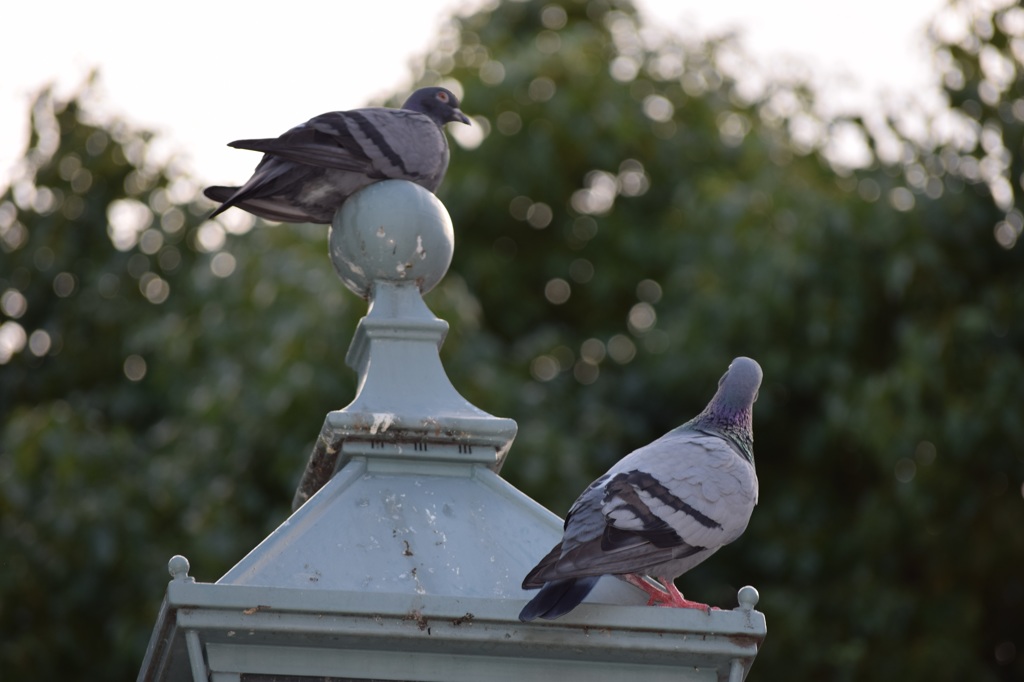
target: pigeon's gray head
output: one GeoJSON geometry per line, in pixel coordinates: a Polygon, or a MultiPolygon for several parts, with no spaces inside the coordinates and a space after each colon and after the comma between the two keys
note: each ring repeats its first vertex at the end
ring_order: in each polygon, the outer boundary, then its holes
{"type": "Polygon", "coordinates": [[[743,357],[737,357],[732,362],[727,371],[720,380],[718,390],[711,404],[717,404],[720,408],[732,411],[740,409],[750,410],[753,404],[757,400],[759,387],[763,376],[762,371],[758,363],[751,358],[743,357]]]}
{"type": "Polygon", "coordinates": [[[458,122],[469,124],[470,120],[459,108],[460,104],[458,98],[450,91],[442,87],[429,87],[419,89],[412,93],[403,105],[404,109],[420,112],[432,119],[440,126],[450,122],[458,122]]]}
{"type": "Polygon", "coordinates": [[[756,361],[746,357],[738,357],[733,360],[725,374],[720,380],[717,392],[704,410],[685,426],[717,435],[730,440],[749,461],[753,462],[752,404],[756,401],[762,378],[762,370],[756,361]]]}

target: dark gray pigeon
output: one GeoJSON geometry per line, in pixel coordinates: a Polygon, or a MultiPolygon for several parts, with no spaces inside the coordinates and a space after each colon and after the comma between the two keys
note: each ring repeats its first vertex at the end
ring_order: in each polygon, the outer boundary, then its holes
{"type": "Polygon", "coordinates": [[[367,185],[386,179],[402,179],[414,182],[433,192],[443,180],[449,161],[449,147],[442,129],[447,122],[469,123],[469,119],[460,111],[457,97],[444,87],[429,87],[416,90],[399,109],[374,107],[321,114],[275,138],[242,140],[229,143],[231,147],[260,151],[265,153],[250,179],[241,187],[210,186],[203,191],[206,197],[222,203],[213,213],[212,217],[233,206],[270,220],[289,222],[331,223],[335,212],[349,196],[367,185]]]}
{"type": "Polygon", "coordinates": [[[524,623],[539,618],[553,619],[570,611],[584,599],[602,575],[616,575],[649,594],[649,604],[705,609],[709,606],[685,600],[673,584],[673,580],[743,534],[759,494],[753,455],[752,410],[763,375],[760,367],[752,358],[734,358],[711,401],[699,415],[653,442],[627,455],[586,489],[571,508],[565,520],[563,538],[524,579],[522,589],[541,589],[518,616],[524,623]]]}

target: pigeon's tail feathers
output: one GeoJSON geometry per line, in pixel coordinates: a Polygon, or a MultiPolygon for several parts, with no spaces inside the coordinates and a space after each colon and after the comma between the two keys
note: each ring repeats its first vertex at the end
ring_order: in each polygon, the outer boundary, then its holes
{"type": "Polygon", "coordinates": [[[229,201],[234,194],[241,188],[237,187],[216,186],[211,186],[203,189],[203,194],[208,198],[222,204],[210,214],[209,218],[213,218],[233,206],[229,201]]]}
{"type": "Polygon", "coordinates": [[[258,198],[235,202],[235,206],[264,219],[278,222],[295,223],[329,224],[331,219],[316,215],[302,209],[301,207],[272,199],[263,199],[258,198]]]}
{"type": "Polygon", "coordinates": [[[257,216],[271,221],[295,223],[321,223],[325,222],[318,216],[312,215],[296,206],[269,198],[242,198],[237,187],[212,186],[204,189],[203,193],[207,198],[223,203],[210,214],[208,218],[213,218],[231,207],[238,207],[257,216]]]}
{"type": "Polygon", "coordinates": [[[544,584],[537,595],[527,603],[519,615],[519,620],[523,622],[529,622],[538,618],[549,619],[555,619],[569,612],[581,603],[591,591],[601,576],[591,576],[582,578],[573,578],[554,581],[544,584]]]}
{"type": "Polygon", "coordinates": [[[308,222],[329,224],[337,207],[327,210],[311,201],[302,201],[297,194],[312,187],[321,190],[324,183],[324,170],[308,166],[304,167],[266,155],[250,179],[242,187],[208,187],[203,192],[210,199],[223,202],[213,215],[234,206],[268,220],[299,223],[308,222]]]}
{"type": "Polygon", "coordinates": [[[524,579],[522,585],[522,589],[536,589],[542,587],[552,579],[541,576],[553,568],[562,555],[563,547],[561,542],[552,548],[552,549],[527,575],[524,579]]]}
{"type": "Polygon", "coordinates": [[[280,144],[279,138],[253,138],[251,139],[242,139],[229,142],[227,146],[233,148],[254,151],[266,152],[268,147],[272,146],[276,142],[280,144]]]}

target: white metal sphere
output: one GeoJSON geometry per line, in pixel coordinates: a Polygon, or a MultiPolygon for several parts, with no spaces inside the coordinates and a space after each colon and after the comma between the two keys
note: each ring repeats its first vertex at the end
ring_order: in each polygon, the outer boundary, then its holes
{"type": "Polygon", "coordinates": [[[349,198],[335,216],[329,239],[331,259],[338,274],[350,289],[364,298],[370,298],[374,281],[415,282],[421,293],[426,293],[442,279],[451,263],[454,246],[454,234],[450,218],[444,206],[432,193],[420,186],[404,180],[386,180],[366,187],[349,198]]]}

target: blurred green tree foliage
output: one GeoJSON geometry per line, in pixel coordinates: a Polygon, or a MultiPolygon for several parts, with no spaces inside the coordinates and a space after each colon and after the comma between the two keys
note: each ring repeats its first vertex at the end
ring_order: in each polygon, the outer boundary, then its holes
{"type": "MultiPolygon", "coordinates": [[[[441,194],[454,220],[458,242],[452,272],[427,302],[453,326],[443,354],[454,383],[472,402],[521,425],[504,475],[561,514],[582,487],[619,457],[688,418],[703,405],[731,357],[743,353],[759,359],[767,377],[754,415],[762,499],[745,537],[679,581],[685,593],[726,606],[745,582],[759,587],[771,634],[752,672],[757,679],[1020,679],[1024,674],[1024,450],[1024,294],[1020,176],[1024,169],[1024,10],[1017,6],[984,12],[954,3],[936,40],[937,62],[952,111],[914,131],[904,115],[824,122],[805,86],[771,77],[746,78],[755,69],[730,37],[695,43],[643,31],[630,4],[605,0],[542,2],[508,2],[455,21],[426,60],[421,82],[445,81],[465,91],[465,109],[476,116],[475,137],[463,137],[441,194]],[[843,168],[833,142],[843,136],[864,141],[873,161],[855,172],[843,168]]],[[[352,398],[355,378],[339,362],[364,304],[344,291],[325,260],[323,228],[255,225],[236,210],[211,223],[190,179],[175,163],[157,164],[147,154],[148,135],[119,122],[97,124],[80,107],[42,94],[35,105],[33,136],[19,175],[0,201],[0,668],[13,677],[124,679],[137,671],[164,585],[167,558],[187,553],[199,580],[214,580],[286,517],[290,497],[325,414],[352,398]]]]}

